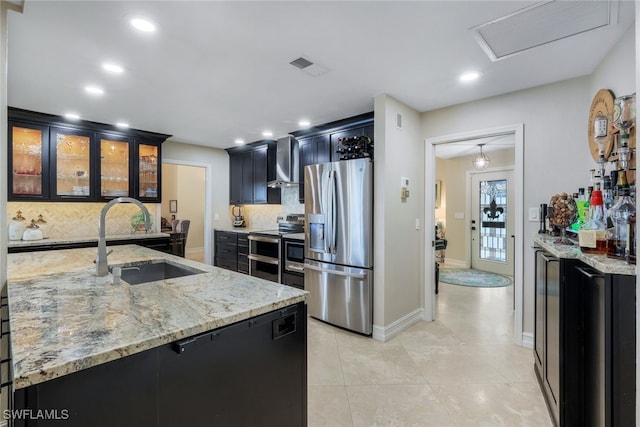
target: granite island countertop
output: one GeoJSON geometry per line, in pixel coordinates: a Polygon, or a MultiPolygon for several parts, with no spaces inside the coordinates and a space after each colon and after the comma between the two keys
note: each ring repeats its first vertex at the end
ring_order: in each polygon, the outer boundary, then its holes
{"type": "Polygon", "coordinates": [[[135,245],[114,246],[109,259],[109,266],[164,259],[205,273],[135,285],[122,282],[114,286],[112,276],[96,277],[95,270],[96,248],[90,248],[8,254],[8,296],[14,389],[19,389],[208,331],[306,300],[307,292],[291,287],[181,258],[135,245]]]}
{"type": "MultiPolygon", "coordinates": [[[[93,235],[89,236],[59,237],[28,241],[20,240],[8,241],[8,248],[17,248],[47,245],[60,245],[80,243],[98,243],[98,235],[93,235]]],[[[154,232],[147,233],[141,232],[140,233],[128,234],[114,234],[106,236],[107,243],[111,241],[116,241],[145,239],[149,239],[169,236],[169,234],[161,232],[160,233],[154,232]]]]}
{"type": "Polygon", "coordinates": [[[553,255],[559,258],[579,259],[588,265],[606,274],[636,275],[636,265],[627,264],[625,261],[609,258],[605,255],[597,255],[582,253],[576,240],[574,245],[561,245],[553,243],[558,237],[547,235],[538,234],[534,239],[535,243],[542,247],[553,255]]]}

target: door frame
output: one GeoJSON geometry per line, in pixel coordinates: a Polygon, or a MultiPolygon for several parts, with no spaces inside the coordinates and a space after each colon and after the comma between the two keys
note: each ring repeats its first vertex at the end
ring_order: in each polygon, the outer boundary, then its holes
{"type": "Polygon", "coordinates": [[[435,216],[435,187],[436,145],[504,135],[513,133],[515,141],[515,166],[514,171],[515,203],[514,284],[515,309],[514,318],[514,342],[522,346],[525,341],[527,346],[531,346],[531,339],[523,339],[523,301],[524,225],[524,207],[523,200],[524,178],[524,123],[515,124],[425,138],[425,222],[424,245],[425,249],[424,278],[424,320],[430,321],[434,320],[435,306],[436,302],[434,288],[435,266],[434,262],[425,260],[435,260],[434,238],[435,216]]]}
{"type": "Polygon", "coordinates": [[[162,163],[186,166],[200,167],[205,169],[205,188],[204,203],[205,207],[204,222],[204,263],[206,264],[213,265],[212,256],[213,231],[212,204],[211,196],[213,193],[212,164],[196,162],[163,158],[162,163]]]}
{"type": "MultiPolygon", "coordinates": [[[[486,169],[481,171],[476,171],[470,170],[466,171],[466,190],[467,200],[465,210],[466,217],[469,221],[472,219],[473,211],[473,198],[472,179],[474,175],[478,175],[483,173],[502,172],[506,172],[511,171],[513,175],[513,180],[515,184],[515,168],[512,164],[507,166],[504,166],[486,169]]],[[[466,260],[465,265],[466,268],[470,268],[473,264],[472,244],[471,225],[468,221],[465,233],[465,241],[466,245],[465,256],[466,260]]],[[[513,264],[515,268],[515,246],[513,249],[513,264]]],[[[514,211],[514,215],[513,220],[515,220],[517,214],[517,207],[514,211]]],[[[507,235],[507,246],[512,237],[508,236],[507,235]]],[[[514,235],[516,234],[515,223],[514,224],[514,235]]]]}

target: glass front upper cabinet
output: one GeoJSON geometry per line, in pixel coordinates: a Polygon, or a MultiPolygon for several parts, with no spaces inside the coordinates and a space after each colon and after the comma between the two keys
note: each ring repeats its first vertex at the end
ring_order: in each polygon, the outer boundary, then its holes
{"type": "Polygon", "coordinates": [[[146,201],[159,201],[161,196],[159,191],[160,179],[160,167],[159,163],[160,155],[160,144],[147,143],[137,142],[138,169],[138,184],[137,188],[138,192],[138,197],[146,201]]]}
{"type": "Polygon", "coordinates": [[[99,136],[100,154],[100,197],[107,198],[126,197],[131,195],[130,162],[130,158],[132,146],[130,139],[113,136],[99,136]]]}
{"type": "Polygon", "coordinates": [[[92,144],[92,134],[88,132],[55,128],[51,128],[51,149],[54,161],[52,173],[55,177],[52,198],[57,199],[86,199],[92,197],[93,179],[93,174],[91,158],[92,144]]]}
{"type": "Polygon", "coordinates": [[[48,197],[48,179],[43,179],[48,173],[48,151],[47,147],[49,138],[48,127],[29,124],[9,123],[9,146],[10,154],[8,158],[9,170],[13,172],[9,174],[9,199],[42,199],[48,197]]]}

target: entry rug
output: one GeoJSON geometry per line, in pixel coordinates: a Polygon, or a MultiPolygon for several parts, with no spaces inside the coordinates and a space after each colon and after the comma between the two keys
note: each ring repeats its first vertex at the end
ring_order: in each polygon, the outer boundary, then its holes
{"type": "Polygon", "coordinates": [[[445,268],[440,270],[439,280],[446,283],[463,286],[478,287],[502,287],[511,285],[511,279],[504,276],[479,270],[455,268],[445,268]]]}

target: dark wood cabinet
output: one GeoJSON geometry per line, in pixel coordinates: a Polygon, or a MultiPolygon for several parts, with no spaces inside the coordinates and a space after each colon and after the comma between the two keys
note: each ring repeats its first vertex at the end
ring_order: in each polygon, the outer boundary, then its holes
{"type": "Polygon", "coordinates": [[[248,258],[249,250],[249,246],[248,235],[245,233],[237,233],[237,271],[245,274],[249,274],[249,262],[248,258]]]}
{"type": "Polygon", "coordinates": [[[227,149],[229,156],[229,184],[230,204],[240,205],[247,204],[279,204],[281,200],[281,190],[277,188],[271,188],[267,186],[268,182],[275,179],[276,173],[276,141],[261,141],[244,146],[227,149]]]}
{"type": "Polygon", "coordinates": [[[9,134],[8,155],[9,163],[8,200],[57,201],[103,201],[123,196],[130,196],[145,202],[157,203],[161,201],[161,145],[170,135],[130,129],[124,130],[110,125],[86,121],[70,121],[62,117],[13,108],[9,108],[9,134]]]}
{"type": "Polygon", "coordinates": [[[51,126],[49,151],[50,159],[50,199],[55,201],[68,200],[75,201],[96,199],[96,142],[93,132],[84,130],[63,128],[51,126]]]}
{"type": "Polygon", "coordinates": [[[134,179],[134,197],[144,202],[157,203],[161,203],[161,187],[162,177],[161,156],[162,142],[148,139],[136,138],[134,141],[134,153],[133,170],[132,174],[134,179]]]}
{"type": "Polygon", "coordinates": [[[535,268],[536,273],[534,357],[535,372],[555,424],[562,426],[626,426],[635,424],[635,307],[636,293],[634,276],[603,273],[579,260],[554,257],[542,249],[537,249],[535,268]]]}
{"type": "Polygon", "coordinates": [[[8,192],[9,200],[33,200],[40,201],[49,199],[49,126],[20,121],[10,121],[8,127],[8,145],[9,149],[8,158],[8,192]]]}
{"type": "Polygon", "coordinates": [[[299,140],[299,147],[300,165],[298,183],[299,197],[300,203],[304,202],[304,167],[308,165],[331,162],[330,138],[328,134],[321,135],[304,138],[299,140]]]}
{"type": "Polygon", "coordinates": [[[298,427],[307,425],[307,316],[306,303],[297,303],[229,325],[56,378],[14,391],[13,409],[33,415],[14,418],[14,425],[23,427],[68,426],[230,426],[285,426],[298,427]],[[46,412],[49,416],[35,416],[46,412]]]}
{"type": "Polygon", "coordinates": [[[97,164],[97,171],[96,175],[100,177],[97,184],[97,193],[101,198],[108,199],[125,196],[131,196],[135,194],[134,187],[134,181],[131,168],[131,159],[135,157],[134,150],[134,138],[129,136],[104,133],[96,133],[96,144],[100,154],[97,164]]]}
{"type": "Polygon", "coordinates": [[[214,266],[223,268],[234,271],[238,271],[238,233],[218,230],[214,230],[214,243],[215,247],[214,252],[214,266]]]}
{"type": "Polygon", "coordinates": [[[249,259],[248,261],[249,247],[248,234],[243,232],[239,232],[216,230],[214,232],[214,242],[215,246],[214,253],[214,266],[215,266],[247,274],[249,274],[249,259]]]}
{"type": "Polygon", "coordinates": [[[245,188],[251,190],[252,174],[251,166],[252,158],[251,153],[245,153],[241,155],[230,156],[230,204],[243,204],[251,198],[251,193],[245,195],[245,188]]]}
{"type": "MultiPolygon", "coordinates": [[[[107,246],[130,245],[130,244],[142,246],[162,252],[176,255],[173,250],[172,242],[170,236],[157,236],[159,237],[137,238],[115,239],[107,241],[107,246]]],[[[97,240],[93,241],[88,241],[68,243],[52,243],[47,240],[43,240],[35,244],[31,244],[23,246],[8,246],[8,253],[13,253],[30,252],[51,250],[74,249],[80,248],[97,247],[98,243],[97,240]]]]}
{"type": "Polygon", "coordinates": [[[268,158],[267,160],[268,153],[268,149],[265,145],[252,152],[253,158],[253,185],[252,204],[265,204],[268,202],[267,197],[268,158]]]}
{"type": "Polygon", "coordinates": [[[369,136],[373,141],[374,123],[374,116],[372,112],[317,126],[309,129],[296,131],[291,133],[299,142],[299,160],[300,164],[299,181],[299,199],[300,203],[304,203],[304,167],[309,165],[336,161],[340,161],[340,156],[337,152],[339,145],[339,139],[360,136],[369,136]]]}
{"type": "Polygon", "coordinates": [[[547,397],[547,401],[553,417],[557,424],[559,419],[560,393],[560,331],[561,327],[560,292],[560,263],[559,259],[544,251],[540,250],[536,254],[536,283],[535,306],[536,318],[535,327],[534,350],[536,372],[547,397]]]}

